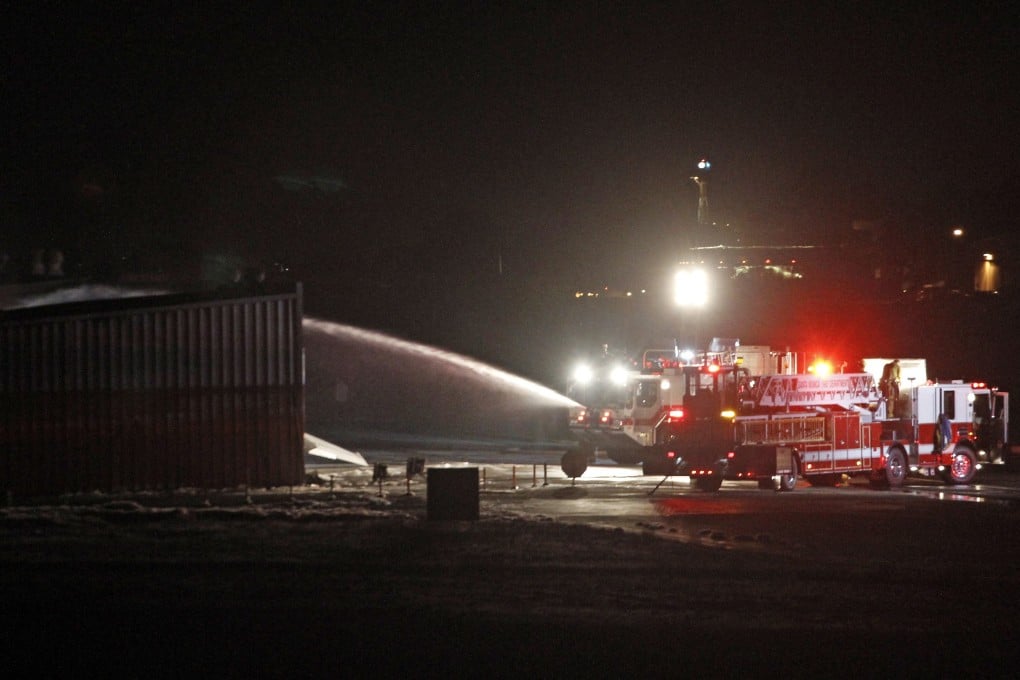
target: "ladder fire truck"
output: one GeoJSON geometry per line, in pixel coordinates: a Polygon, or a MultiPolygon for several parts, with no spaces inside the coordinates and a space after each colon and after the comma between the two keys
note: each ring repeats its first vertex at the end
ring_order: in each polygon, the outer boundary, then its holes
{"type": "Polygon", "coordinates": [[[969,484],[982,463],[997,461],[1007,448],[1008,394],[981,383],[931,382],[922,374],[903,390],[895,409],[879,391],[873,373],[798,373],[796,355],[770,352],[767,347],[734,345],[684,357],[674,351],[645,352],[640,371],[631,376],[626,401],[618,408],[586,409],[573,414],[571,425],[589,449],[602,448],[617,462],[642,464],[646,474],[688,475],[697,489],[716,491],[724,480],[755,480],[760,488],[792,490],[800,476],[813,485],[835,485],[845,476],[866,476],[874,485],[899,487],[909,475],[940,476],[952,483],[969,484]]]}
{"type": "Polygon", "coordinates": [[[901,395],[893,417],[886,417],[891,404],[877,391],[874,374],[837,374],[772,375],[760,377],[734,421],[734,445],[712,472],[724,479],[756,479],[761,487],[772,488],[773,478],[778,478],[780,490],[793,490],[798,473],[811,485],[833,486],[846,476],[866,476],[875,486],[900,487],[909,475],[940,477],[951,484],[970,484],[982,463],[998,461],[1005,449],[1008,429],[1008,394],[981,383],[933,382],[908,386],[901,395]]]}

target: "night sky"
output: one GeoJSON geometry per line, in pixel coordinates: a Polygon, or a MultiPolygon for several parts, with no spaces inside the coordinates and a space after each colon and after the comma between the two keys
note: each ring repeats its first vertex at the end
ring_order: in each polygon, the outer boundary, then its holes
{"type": "MultiPolygon", "coordinates": [[[[503,304],[530,286],[628,285],[645,270],[667,264],[688,244],[697,213],[697,187],[689,180],[700,157],[711,159],[710,198],[713,219],[732,224],[745,241],[837,242],[860,220],[880,221],[898,248],[914,249],[959,223],[970,235],[1012,248],[1017,208],[1018,15],[1011,2],[904,3],[581,3],[300,3],[268,10],[258,3],[212,8],[61,9],[69,2],[3,10],[5,125],[0,174],[3,249],[18,256],[32,248],[61,248],[83,272],[113,260],[183,262],[221,254],[262,262],[282,261],[304,282],[311,311],[453,345],[459,343],[435,327],[465,308],[465,329],[489,324],[480,294],[466,303],[464,288],[494,293],[503,304]],[[491,287],[509,278],[512,294],[491,287]]],[[[509,340],[483,340],[478,330],[459,335],[461,348],[491,359],[509,340]]]]}

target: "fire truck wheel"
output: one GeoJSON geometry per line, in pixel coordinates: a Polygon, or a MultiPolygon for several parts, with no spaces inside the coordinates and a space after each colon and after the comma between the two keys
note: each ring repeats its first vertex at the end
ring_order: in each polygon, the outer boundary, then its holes
{"type": "Polygon", "coordinates": [[[892,448],[887,453],[885,465],[885,481],[890,488],[898,488],[903,485],[908,473],[908,469],[904,452],[898,448],[892,448]]]}
{"type": "Polygon", "coordinates": [[[561,466],[564,473],[567,477],[574,478],[581,477],[586,470],[588,463],[587,453],[582,450],[567,451],[563,456],[561,462],[561,466]]]}
{"type": "Polygon", "coordinates": [[[779,475],[779,481],[778,490],[782,492],[788,492],[794,490],[797,482],[798,464],[797,459],[791,455],[791,473],[779,475]]]}
{"type": "Polygon", "coordinates": [[[951,464],[946,474],[947,481],[954,484],[967,484],[973,481],[977,470],[977,461],[975,453],[969,448],[962,446],[954,450],[951,464]]]}
{"type": "Polygon", "coordinates": [[[697,477],[693,478],[692,481],[695,488],[700,491],[709,492],[714,492],[720,489],[723,481],[721,475],[710,475],[712,476],[697,477]]]}

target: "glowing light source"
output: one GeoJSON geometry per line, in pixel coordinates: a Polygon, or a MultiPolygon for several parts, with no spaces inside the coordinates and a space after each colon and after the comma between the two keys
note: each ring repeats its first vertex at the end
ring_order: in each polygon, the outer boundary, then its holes
{"type": "Polygon", "coordinates": [[[573,371],[573,377],[576,382],[581,385],[589,384],[594,377],[592,367],[586,364],[578,364],[573,371]]]}
{"type": "Polygon", "coordinates": [[[818,376],[824,377],[832,374],[833,370],[832,364],[827,361],[817,361],[809,367],[809,372],[813,373],[818,376]]]}
{"type": "Polygon", "coordinates": [[[690,307],[702,307],[706,305],[708,300],[708,277],[704,270],[698,269],[682,269],[675,275],[674,288],[674,299],[677,306],[690,307]]]}

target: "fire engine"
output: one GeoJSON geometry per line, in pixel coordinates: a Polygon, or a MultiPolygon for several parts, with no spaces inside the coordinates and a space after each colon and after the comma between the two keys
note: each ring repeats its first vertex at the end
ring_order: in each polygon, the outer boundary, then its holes
{"type": "Polygon", "coordinates": [[[942,478],[953,484],[970,484],[982,463],[999,459],[1006,445],[1008,394],[979,383],[931,382],[905,388],[893,417],[886,417],[892,403],[878,392],[872,373],[851,374],[763,376],[752,391],[750,401],[734,421],[734,446],[710,473],[722,479],[751,479],[770,489],[773,477],[778,477],[780,491],[793,489],[798,471],[810,485],[834,486],[844,476],[866,476],[876,486],[900,487],[910,474],[942,478]]]}
{"type": "MultiPolygon", "coordinates": [[[[863,476],[876,486],[900,487],[909,475],[940,476],[950,483],[969,484],[983,463],[999,461],[1007,448],[1008,394],[982,383],[928,381],[922,360],[904,360],[906,382],[895,404],[878,389],[878,380],[872,372],[831,373],[821,369],[798,373],[797,354],[770,352],[767,347],[741,347],[734,345],[688,356],[654,351],[644,353],[641,370],[632,377],[624,406],[574,414],[572,425],[592,447],[604,448],[615,461],[642,463],[647,474],[688,475],[697,489],[717,490],[724,480],[755,480],[760,488],[792,490],[799,476],[812,485],[833,486],[846,476],[863,476]]],[[[866,360],[865,367],[880,365],[880,360],[866,360]]]]}
{"type": "MultiPolygon", "coordinates": [[[[751,388],[752,376],[766,372],[771,353],[764,347],[740,347],[739,341],[715,338],[706,352],[681,351],[677,348],[645,350],[623,381],[625,387],[604,403],[592,403],[571,413],[571,427],[581,440],[581,451],[588,454],[597,449],[604,450],[612,460],[625,464],[642,464],[650,475],[662,470],[666,464],[673,471],[676,446],[683,448],[685,465],[694,461],[709,461],[718,457],[720,446],[728,446],[732,441],[732,422],[739,396],[751,388]]],[[[696,485],[706,484],[698,479],[696,485]]]]}

